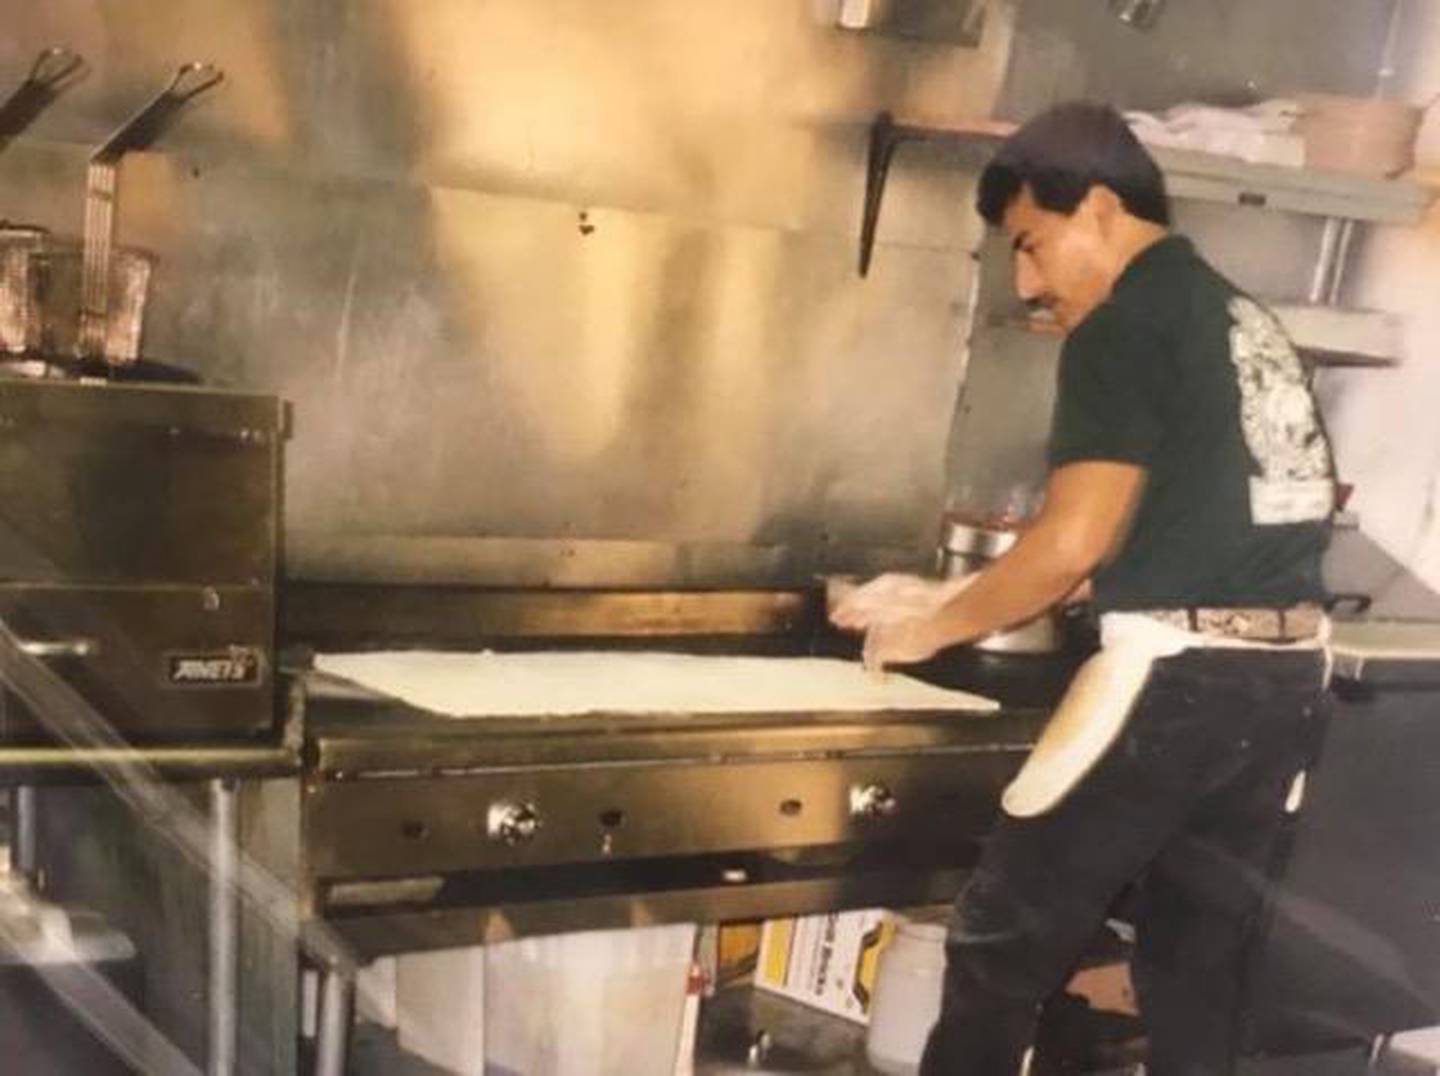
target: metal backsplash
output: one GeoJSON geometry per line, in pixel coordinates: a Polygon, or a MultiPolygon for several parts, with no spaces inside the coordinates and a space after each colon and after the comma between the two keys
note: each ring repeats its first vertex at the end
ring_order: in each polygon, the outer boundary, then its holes
{"type": "Polygon", "coordinates": [[[184,0],[10,0],[0,74],[18,80],[40,46],[63,41],[88,57],[95,70],[0,158],[0,215],[78,233],[85,152],[184,60],[207,59],[226,70],[226,83],[182,118],[157,152],[128,158],[120,184],[119,239],[159,255],[143,351],[226,384],[280,393],[295,403],[286,505],[291,573],[503,580],[528,562],[523,538],[569,548],[567,583],[792,578],[879,547],[913,552],[931,542],[943,495],[944,445],[961,368],[973,177],[956,168],[913,169],[895,182],[874,271],[862,282],[854,271],[867,124],[879,109],[940,119],[989,112],[1008,57],[1009,6],[999,4],[977,48],[838,30],[815,0],[426,0],[184,0]],[[704,554],[610,558],[635,544],[704,554]]]}

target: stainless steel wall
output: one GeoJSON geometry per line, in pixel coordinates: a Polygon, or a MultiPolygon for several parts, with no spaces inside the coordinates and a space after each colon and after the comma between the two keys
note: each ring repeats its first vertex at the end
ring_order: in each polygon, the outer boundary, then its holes
{"type": "Polygon", "coordinates": [[[39,47],[62,42],[85,54],[95,70],[0,157],[0,215],[79,232],[85,152],[188,59],[208,59],[226,69],[226,84],[194,105],[156,151],[127,159],[120,184],[119,238],[159,254],[144,352],[233,385],[278,391],[296,404],[286,505],[292,573],[440,578],[508,577],[543,560],[542,580],[577,582],[794,577],[863,545],[913,550],[931,543],[942,497],[944,443],[961,371],[964,304],[974,233],[966,171],[937,164],[896,173],[873,270],[864,282],[854,272],[867,123],[879,109],[939,119],[989,113],[1008,57],[1009,5],[996,5],[979,48],[845,32],[825,24],[826,0],[266,0],[5,0],[0,82],[16,83],[39,47]]]}
{"type": "Polygon", "coordinates": [[[1166,0],[1152,28],[1140,31],[1112,17],[1107,0],[1023,0],[1015,26],[1014,57],[998,107],[1001,115],[1020,118],[1054,101],[1080,96],[1114,101],[1126,108],[1162,109],[1185,100],[1240,103],[1307,90],[1366,95],[1374,91],[1395,0],[1166,0]]]}

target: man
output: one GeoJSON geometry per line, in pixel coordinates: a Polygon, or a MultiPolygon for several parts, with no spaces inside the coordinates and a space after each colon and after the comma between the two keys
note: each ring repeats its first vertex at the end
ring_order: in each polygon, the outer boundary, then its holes
{"type": "Polygon", "coordinates": [[[1320,556],[1326,543],[1333,485],[1329,450],[1296,355],[1271,315],[1205,264],[1187,240],[1171,233],[1163,175],[1117,113],[1108,107],[1072,102],[1031,120],[1004,143],[980,179],[978,210],[1012,239],[1015,287],[1022,299],[1049,309],[1064,330],[1044,504],[1011,551],[960,589],[911,577],[885,577],[859,588],[831,614],[839,626],[865,632],[864,658],[871,667],[912,662],[1030,618],[1088,583],[1105,642],[1088,684],[1075,686],[1004,802],[1006,808],[956,906],[948,939],[944,1001],[921,1066],[924,1076],[1015,1076],[1033,1035],[1037,1005],[1065,982],[1120,891],[1134,882],[1139,910],[1134,975],[1149,1038],[1151,1076],[1230,1074],[1239,1041],[1243,959],[1288,810],[1294,809],[1323,686],[1320,556]],[[1096,703],[1138,668],[1131,690],[1096,703]],[[1098,712],[1099,740],[1083,725],[1098,712]]]}

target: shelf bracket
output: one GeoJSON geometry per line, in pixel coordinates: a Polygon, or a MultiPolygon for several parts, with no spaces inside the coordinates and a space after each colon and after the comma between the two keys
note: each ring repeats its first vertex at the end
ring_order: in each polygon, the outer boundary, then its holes
{"type": "Polygon", "coordinates": [[[867,275],[872,256],[881,205],[893,155],[903,137],[889,112],[881,112],[871,126],[867,163],[866,182],[859,251],[859,275],[863,278],[867,275]]]}

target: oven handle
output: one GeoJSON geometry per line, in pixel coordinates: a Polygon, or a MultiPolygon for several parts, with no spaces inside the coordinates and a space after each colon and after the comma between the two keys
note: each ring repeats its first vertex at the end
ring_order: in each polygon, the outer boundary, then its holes
{"type": "Polygon", "coordinates": [[[83,658],[92,656],[99,652],[100,647],[97,641],[89,638],[78,637],[69,639],[45,640],[19,640],[19,649],[29,656],[42,659],[51,658],[83,658]]]}

